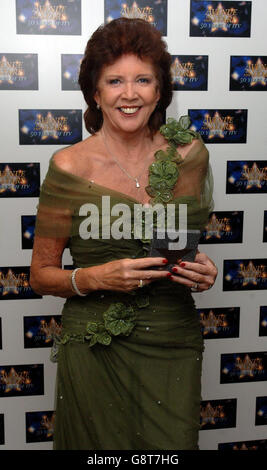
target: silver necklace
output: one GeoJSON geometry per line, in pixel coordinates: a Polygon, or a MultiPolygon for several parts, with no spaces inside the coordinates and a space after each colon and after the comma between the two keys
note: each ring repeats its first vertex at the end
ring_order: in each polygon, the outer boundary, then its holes
{"type": "Polygon", "coordinates": [[[142,170],[142,171],[138,177],[135,177],[129,174],[127,171],[120,163],[115,157],[114,154],[113,156],[107,146],[105,136],[103,129],[101,129],[101,133],[103,136],[104,145],[105,145],[107,151],[112,158],[122,171],[131,179],[135,181],[136,187],[136,188],[140,188],[139,178],[140,179],[142,175],[147,162],[145,164],[142,170]]]}

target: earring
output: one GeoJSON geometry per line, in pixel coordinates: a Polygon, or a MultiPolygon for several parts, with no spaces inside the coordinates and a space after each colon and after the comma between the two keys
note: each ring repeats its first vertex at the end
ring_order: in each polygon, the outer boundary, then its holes
{"type": "Polygon", "coordinates": [[[98,102],[96,106],[99,111],[100,108],[100,104],[99,106],[98,102]]]}

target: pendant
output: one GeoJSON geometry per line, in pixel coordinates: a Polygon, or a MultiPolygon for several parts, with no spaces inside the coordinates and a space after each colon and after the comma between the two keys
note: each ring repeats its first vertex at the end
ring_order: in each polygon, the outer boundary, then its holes
{"type": "Polygon", "coordinates": [[[137,179],[135,177],[136,184],[136,188],[140,188],[140,185],[137,179]]]}

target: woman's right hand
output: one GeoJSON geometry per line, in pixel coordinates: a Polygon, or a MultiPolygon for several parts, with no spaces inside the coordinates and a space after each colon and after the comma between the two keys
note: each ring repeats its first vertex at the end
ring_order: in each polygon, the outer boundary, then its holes
{"type": "MultiPolygon", "coordinates": [[[[155,270],[149,269],[153,266],[165,267],[164,258],[160,257],[145,257],[147,258],[128,259],[128,258],[111,261],[97,266],[88,267],[79,269],[76,273],[75,280],[77,286],[81,293],[89,293],[96,290],[109,290],[129,292],[138,288],[139,281],[143,279],[143,285],[147,285],[154,280],[165,278],[168,275],[172,275],[166,270],[155,270]]],[[[35,292],[41,295],[51,295],[66,298],[76,295],[73,289],[71,281],[71,271],[62,269],[62,255],[69,238],[46,238],[35,235],[30,275],[30,285],[35,292]]]]}
{"type": "Polygon", "coordinates": [[[153,266],[162,266],[166,265],[167,260],[161,257],[145,257],[147,258],[130,259],[128,258],[116,260],[97,266],[81,269],[77,274],[76,283],[81,292],[86,292],[85,287],[87,283],[90,290],[109,290],[129,292],[138,288],[140,279],[143,279],[143,286],[147,285],[156,280],[166,278],[170,274],[168,270],[149,269],[153,266]]]}

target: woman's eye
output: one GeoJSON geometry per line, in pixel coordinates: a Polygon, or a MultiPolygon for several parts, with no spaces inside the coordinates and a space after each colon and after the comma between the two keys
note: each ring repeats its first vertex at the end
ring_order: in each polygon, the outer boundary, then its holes
{"type": "MultiPolygon", "coordinates": [[[[109,79],[108,83],[111,85],[120,85],[122,83],[121,79],[113,78],[115,79],[109,79]]],[[[151,80],[148,78],[142,77],[138,79],[137,82],[145,84],[150,83],[151,80]]]]}
{"type": "Polygon", "coordinates": [[[114,85],[116,85],[121,82],[120,81],[119,79],[111,79],[110,81],[109,79],[109,84],[114,85]]]}

